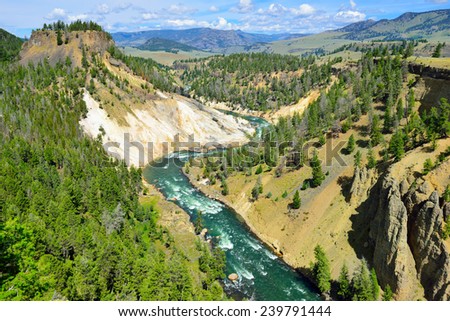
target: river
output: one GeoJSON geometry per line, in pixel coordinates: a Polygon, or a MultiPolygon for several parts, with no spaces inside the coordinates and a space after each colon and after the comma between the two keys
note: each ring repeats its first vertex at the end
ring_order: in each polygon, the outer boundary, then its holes
{"type": "MultiPolygon", "coordinates": [[[[297,273],[274,254],[260,241],[251,232],[234,211],[218,201],[211,199],[193,187],[187,178],[181,173],[181,168],[187,160],[189,156],[185,154],[175,154],[147,167],[144,171],[144,176],[147,181],[157,186],[167,199],[171,199],[189,214],[193,222],[198,211],[202,211],[204,224],[208,231],[209,236],[225,251],[227,260],[226,269],[226,274],[236,273],[240,276],[238,282],[232,282],[227,279],[223,280],[225,290],[228,294],[236,299],[247,299],[265,301],[287,301],[320,300],[319,295],[313,290],[308,281],[297,273]]],[[[250,121],[258,124],[259,128],[264,125],[263,121],[254,117],[245,117],[250,121]]]]}

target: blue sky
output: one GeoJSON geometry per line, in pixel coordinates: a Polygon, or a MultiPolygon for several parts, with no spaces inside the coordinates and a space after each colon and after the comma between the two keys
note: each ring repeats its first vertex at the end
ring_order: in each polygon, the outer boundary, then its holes
{"type": "Polygon", "coordinates": [[[176,0],[157,1],[153,0],[79,0],[75,1],[25,0],[16,1],[0,0],[0,27],[21,37],[30,35],[32,29],[40,27],[44,24],[60,19],[68,22],[77,19],[98,21],[110,32],[125,31],[136,31],[152,29],[182,29],[198,27],[208,27],[220,29],[240,29],[248,32],[271,33],[315,33],[344,26],[353,22],[370,19],[394,18],[407,11],[418,12],[450,8],[449,0],[422,0],[410,1],[380,0],[370,1],[348,0],[339,1],[319,0],[220,0],[213,1],[195,0],[184,1],[176,0]]]}

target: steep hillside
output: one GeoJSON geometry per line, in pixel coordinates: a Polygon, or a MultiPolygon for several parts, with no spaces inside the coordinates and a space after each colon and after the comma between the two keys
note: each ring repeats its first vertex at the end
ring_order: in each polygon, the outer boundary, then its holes
{"type": "Polygon", "coordinates": [[[371,220],[368,242],[373,251],[373,263],[383,286],[389,285],[397,294],[399,298],[412,300],[421,293],[423,286],[425,298],[429,300],[450,300],[450,259],[449,250],[442,236],[442,232],[449,213],[449,204],[445,197],[441,197],[449,184],[450,180],[448,176],[450,161],[447,160],[438,165],[436,169],[426,175],[422,176],[423,164],[427,158],[437,158],[438,155],[448,153],[450,143],[448,139],[439,142],[439,148],[431,154],[420,150],[412,151],[400,162],[393,165],[379,180],[370,191],[368,200],[363,203],[359,209],[360,219],[371,220]]]}
{"type": "MultiPolygon", "coordinates": [[[[448,174],[450,159],[450,106],[445,99],[449,87],[448,70],[413,65],[408,72],[408,62],[388,51],[380,58],[375,50],[364,54],[356,64],[341,65],[337,73],[339,79],[317,87],[298,102],[297,114],[291,114],[291,106],[282,106],[273,116],[285,111],[288,118],[274,117],[277,122],[262,132],[262,141],[256,141],[247,149],[236,149],[224,155],[225,165],[220,166],[205,159],[201,162],[192,162],[185,171],[195,185],[210,196],[219,199],[235,209],[254,232],[291,265],[314,278],[314,272],[309,269],[310,263],[314,258],[313,248],[319,243],[329,259],[332,277],[338,284],[338,279],[345,266],[350,275],[357,275],[367,264],[386,292],[393,290],[397,300],[448,300],[450,272],[448,238],[450,223],[448,212],[450,197],[450,178],[448,174]]],[[[379,298],[361,293],[357,285],[353,285],[352,294],[339,294],[337,288],[331,288],[330,294],[342,300],[373,300],[379,298]]],[[[231,71],[233,64],[225,66],[231,71]]]]}
{"type": "Polygon", "coordinates": [[[16,58],[21,48],[23,41],[19,38],[15,36],[0,28],[0,62],[3,61],[10,61],[16,58]]]}
{"type": "Polygon", "coordinates": [[[141,167],[177,148],[173,143],[178,139],[181,146],[192,138],[192,143],[188,148],[201,147],[209,143],[228,144],[237,144],[248,140],[248,136],[255,131],[246,121],[222,114],[214,109],[205,107],[195,101],[174,93],[162,93],[160,89],[175,91],[180,89],[172,83],[170,74],[155,63],[145,59],[127,57],[112,47],[113,43],[106,34],[97,31],[69,32],[65,34],[68,43],[57,44],[56,31],[36,31],[24,46],[21,56],[21,64],[45,60],[52,64],[69,59],[73,66],[86,68],[87,74],[83,97],[87,107],[87,112],[80,123],[85,132],[93,138],[101,137],[105,147],[110,154],[126,160],[127,164],[141,167]],[[129,148],[135,142],[141,144],[143,148],[129,148]]]}
{"type": "Polygon", "coordinates": [[[377,22],[370,21],[353,24],[338,31],[349,32],[343,38],[354,40],[369,40],[374,39],[388,41],[388,40],[411,39],[428,39],[435,34],[441,33],[449,37],[450,21],[450,10],[439,10],[430,12],[418,13],[406,13],[393,20],[381,20],[377,22]]]}
{"type": "Polygon", "coordinates": [[[68,57],[71,61],[73,66],[82,67],[83,51],[88,50],[90,54],[95,54],[104,55],[108,48],[113,45],[113,42],[107,34],[103,32],[93,31],[67,31],[62,35],[63,44],[58,44],[57,32],[50,30],[41,30],[33,32],[29,40],[23,46],[20,56],[20,62],[26,66],[29,62],[36,63],[46,60],[53,66],[58,62],[65,62],[68,57]]]}
{"type": "MultiPolygon", "coordinates": [[[[80,89],[85,86],[86,70],[57,63],[53,66],[46,60],[35,65],[0,64],[0,151],[0,200],[0,300],[41,300],[105,301],[119,300],[219,300],[224,298],[218,279],[223,278],[224,258],[219,254],[212,254],[204,243],[189,231],[192,227],[180,209],[172,207],[169,214],[184,226],[175,226],[162,221],[163,227],[158,222],[161,212],[155,196],[148,196],[149,200],[140,202],[140,195],[146,200],[148,193],[142,184],[141,170],[124,166],[124,164],[106,155],[100,140],[87,138],[77,123],[87,112],[80,89]],[[174,235],[168,231],[178,229],[174,235]]],[[[58,52],[49,44],[49,52],[58,52]]],[[[103,39],[101,34],[96,39],[103,39]]]]}

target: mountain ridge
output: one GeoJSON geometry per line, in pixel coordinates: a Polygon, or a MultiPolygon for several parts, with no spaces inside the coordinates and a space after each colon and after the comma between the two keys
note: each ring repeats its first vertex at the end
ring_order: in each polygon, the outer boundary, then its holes
{"type": "Polygon", "coordinates": [[[301,37],[306,35],[300,34],[279,34],[269,35],[253,33],[247,33],[241,30],[222,30],[207,28],[190,28],[192,29],[176,30],[171,29],[163,30],[152,30],[126,33],[122,32],[112,34],[114,41],[120,46],[126,46],[137,47],[143,44],[150,39],[155,38],[159,38],[176,42],[196,48],[198,50],[221,52],[231,46],[250,46],[259,43],[264,43],[289,39],[293,37],[301,37]]]}

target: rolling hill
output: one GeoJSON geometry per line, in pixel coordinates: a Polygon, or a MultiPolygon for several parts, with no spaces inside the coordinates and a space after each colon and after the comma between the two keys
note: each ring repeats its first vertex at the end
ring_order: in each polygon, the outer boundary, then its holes
{"type": "Polygon", "coordinates": [[[157,38],[173,41],[193,47],[199,50],[218,52],[222,52],[230,47],[242,47],[251,46],[258,43],[264,43],[304,36],[300,34],[279,34],[271,35],[247,33],[240,30],[218,30],[207,28],[193,28],[195,29],[177,30],[152,30],[139,32],[125,33],[113,33],[112,35],[117,45],[124,46],[137,47],[144,44],[148,39],[157,38]]]}
{"type": "Polygon", "coordinates": [[[141,50],[154,51],[180,51],[178,50],[189,52],[196,50],[194,47],[174,41],[160,38],[152,38],[148,40],[143,44],[136,47],[141,50]]]}
{"type": "Polygon", "coordinates": [[[356,23],[343,28],[337,31],[348,32],[343,38],[353,40],[366,40],[370,39],[387,41],[392,40],[415,39],[424,39],[437,34],[450,35],[450,10],[438,10],[436,11],[417,13],[408,12],[395,19],[390,20],[384,19],[376,22],[372,20],[365,21],[356,23]]]}
{"type": "Polygon", "coordinates": [[[443,42],[450,41],[450,10],[437,10],[433,11],[420,13],[406,13],[394,19],[390,20],[384,19],[379,21],[369,20],[354,23],[340,29],[329,31],[296,39],[283,40],[274,42],[260,46],[255,45],[249,51],[260,51],[299,55],[307,53],[329,53],[342,46],[352,43],[362,41],[389,41],[398,40],[425,39],[429,42],[435,43],[439,41],[443,42]]]}

